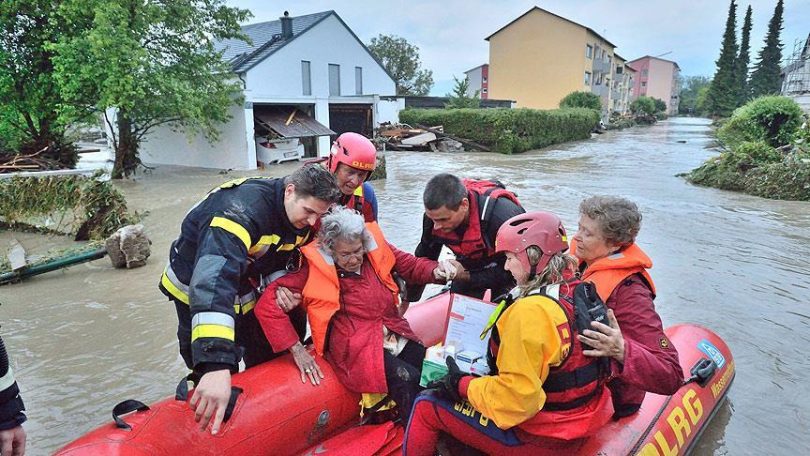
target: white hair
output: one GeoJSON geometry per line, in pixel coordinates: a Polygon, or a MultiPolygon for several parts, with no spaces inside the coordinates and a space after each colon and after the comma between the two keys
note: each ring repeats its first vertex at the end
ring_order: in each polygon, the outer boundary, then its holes
{"type": "Polygon", "coordinates": [[[358,211],[342,206],[334,206],[321,220],[321,225],[318,236],[321,247],[329,252],[334,251],[335,243],[340,240],[349,242],[361,239],[363,243],[364,250],[368,251],[371,241],[371,235],[366,229],[364,217],[358,211]]]}

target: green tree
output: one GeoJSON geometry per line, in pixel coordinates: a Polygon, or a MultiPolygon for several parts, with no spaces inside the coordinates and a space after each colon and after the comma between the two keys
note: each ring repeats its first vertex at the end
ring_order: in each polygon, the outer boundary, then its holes
{"type": "Polygon", "coordinates": [[[65,124],[58,113],[64,102],[53,76],[53,53],[48,49],[47,44],[61,39],[67,34],[72,33],[79,23],[65,23],[54,18],[59,3],[48,0],[7,0],[0,3],[0,28],[5,31],[0,35],[0,136],[5,148],[25,153],[36,152],[50,145],[42,156],[60,161],[64,165],[73,166],[77,158],[76,151],[65,138],[65,124]]]}
{"type": "Polygon", "coordinates": [[[568,94],[560,101],[559,108],[575,108],[579,107],[593,109],[601,112],[602,107],[601,102],[601,98],[597,95],[591,92],[581,91],[576,91],[568,94]]]}
{"type": "Polygon", "coordinates": [[[736,67],[735,74],[737,79],[735,85],[737,92],[737,107],[743,105],[749,99],[748,74],[748,67],[750,60],[750,34],[752,26],[752,7],[749,5],[747,9],[743,24],[740,48],[738,57],[735,63],[736,67]]]}
{"type": "Polygon", "coordinates": [[[473,96],[468,96],[469,84],[469,80],[466,76],[462,79],[459,79],[453,76],[455,83],[452,93],[446,94],[446,97],[449,98],[448,103],[444,106],[449,109],[462,108],[479,108],[480,106],[479,90],[475,90],[473,96]]]}
{"type": "Polygon", "coordinates": [[[719,58],[716,62],[717,69],[707,96],[706,104],[710,115],[715,116],[728,117],[737,106],[737,90],[735,86],[737,81],[735,74],[737,52],[736,33],[736,7],[735,0],[731,0],[719,58]]]}
{"type": "Polygon", "coordinates": [[[640,96],[630,104],[629,109],[630,107],[631,112],[637,116],[654,116],[656,112],[656,104],[653,98],[645,96],[640,96]]]}
{"type": "Polygon", "coordinates": [[[707,115],[708,111],[706,105],[706,101],[710,87],[711,83],[708,84],[698,89],[697,95],[695,103],[695,112],[700,115],[707,115]]]}
{"type": "Polygon", "coordinates": [[[414,95],[423,96],[428,94],[433,85],[432,70],[421,69],[421,62],[419,54],[419,48],[401,37],[381,34],[377,37],[372,38],[368,48],[383,65],[395,80],[397,95],[414,95]]]}
{"type": "Polygon", "coordinates": [[[654,103],[655,109],[655,113],[666,113],[667,111],[667,107],[666,103],[662,100],[657,98],[652,97],[652,99],[654,103]]]}
{"type": "Polygon", "coordinates": [[[780,41],[780,34],[782,29],[783,19],[783,0],[778,0],[774,13],[769,23],[768,31],[766,35],[764,47],[759,53],[758,60],[752,73],[750,83],[752,96],[757,97],[767,95],[779,94],[781,90],[780,64],[782,57],[782,49],[783,45],[780,41]]]}
{"type": "Polygon", "coordinates": [[[132,174],[141,163],[138,152],[141,141],[157,126],[165,125],[184,130],[189,134],[202,133],[210,140],[218,138],[220,124],[229,119],[229,105],[241,102],[241,82],[235,77],[214,47],[215,41],[228,38],[244,38],[239,23],[250,17],[249,11],[225,6],[224,0],[175,0],[156,2],[146,2],[138,0],[63,0],[60,9],[60,21],[75,22],[90,20],[93,25],[76,36],[60,40],[51,47],[55,53],[55,76],[69,105],[102,114],[113,133],[112,139],[115,151],[113,178],[120,178],[132,174]]]}
{"type": "Polygon", "coordinates": [[[680,94],[679,112],[685,114],[700,114],[700,110],[697,108],[699,95],[702,89],[706,88],[707,91],[710,84],[710,79],[704,76],[688,76],[683,78],[682,83],[682,88],[680,94]]]}

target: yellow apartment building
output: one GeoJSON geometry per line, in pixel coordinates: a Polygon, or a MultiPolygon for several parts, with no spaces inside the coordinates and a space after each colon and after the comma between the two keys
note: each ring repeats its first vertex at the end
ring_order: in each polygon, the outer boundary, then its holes
{"type": "Polygon", "coordinates": [[[592,29],[538,7],[534,7],[488,37],[490,53],[489,58],[489,97],[495,99],[506,99],[515,100],[518,107],[545,109],[557,108],[562,98],[574,91],[591,91],[602,97],[603,114],[607,114],[612,105],[611,90],[616,68],[614,54],[615,45],[592,29]]]}

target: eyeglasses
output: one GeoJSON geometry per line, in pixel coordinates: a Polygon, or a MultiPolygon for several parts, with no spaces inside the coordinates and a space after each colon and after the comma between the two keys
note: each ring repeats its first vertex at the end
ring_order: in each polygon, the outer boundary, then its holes
{"type": "Polygon", "coordinates": [[[366,251],[362,248],[358,251],[348,253],[340,252],[333,252],[335,259],[341,262],[345,262],[353,258],[362,258],[366,251]]]}

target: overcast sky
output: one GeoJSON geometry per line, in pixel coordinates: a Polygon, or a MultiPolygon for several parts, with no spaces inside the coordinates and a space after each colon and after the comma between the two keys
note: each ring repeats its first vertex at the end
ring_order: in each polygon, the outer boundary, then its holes
{"type": "MultiPolygon", "coordinates": [[[[292,17],[333,9],[366,44],[379,33],[400,35],[419,47],[423,67],[432,70],[435,83],[431,95],[443,95],[452,89],[452,75],[463,76],[463,72],[488,61],[489,49],[486,37],[536,5],[593,29],[618,46],[616,52],[629,60],[649,54],[677,61],[684,75],[710,75],[714,73],[729,4],[727,0],[461,0],[430,1],[426,0],[297,0],[286,2],[259,0],[227,0],[230,5],[251,10],[254,16],[249,22],[254,23],[278,19],[286,8],[292,17]]],[[[810,32],[810,0],[785,0],[784,28],[781,36],[786,56],[792,52],[796,40],[804,41],[810,32]]],[[[752,62],[755,62],[777,0],[738,0],[738,31],[741,26],[747,5],[753,6],[752,62]]]]}

